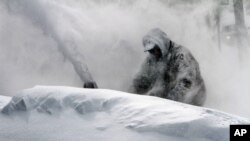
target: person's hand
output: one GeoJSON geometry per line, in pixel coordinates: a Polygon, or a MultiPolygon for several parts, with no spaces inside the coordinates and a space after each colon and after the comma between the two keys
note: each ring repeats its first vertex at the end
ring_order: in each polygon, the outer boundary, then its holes
{"type": "Polygon", "coordinates": [[[97,84],[95,83],[97,82],[92,81],[94,82],[88,82],[84,83],[83,88],[98,88],[97,84]]]}

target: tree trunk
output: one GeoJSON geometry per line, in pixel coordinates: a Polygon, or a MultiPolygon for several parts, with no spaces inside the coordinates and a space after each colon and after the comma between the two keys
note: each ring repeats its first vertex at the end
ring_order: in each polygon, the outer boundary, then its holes
{"type": "Polygon", "coordinates": [[[243,0],[233,0],[234,6],[235,23],[235,27],[237,40],[238,47],[240,47],[240,48],[245,44],[245,40],[247,37],[247,29],[245,24],[244,13],[243,4],[243,0]]]}

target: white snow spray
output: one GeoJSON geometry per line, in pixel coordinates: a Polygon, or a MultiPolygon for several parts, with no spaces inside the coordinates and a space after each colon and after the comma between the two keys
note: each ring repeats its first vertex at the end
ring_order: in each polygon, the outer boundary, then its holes
{"type": "MultiPolygon", "coordinates": [[[[158,27],[167,33],[169,37],[179,44],[189,48],[199,63],[202,75],[205,81],[207,89],[207,100],[205,106],[248,117],[250,117],[249,107],[250,95],[250,57],[248,48],[240,58],[238,49],[234,47],[229,47],[225,45],[219,50],[215,39],[216,33],[208,27],[208,20],[215,7],[216,3],[206,0],[198,2],[191,1],[171,0],[167,1],[161,0],[88,0],[81,1],[75,0],[0,0],[0,7],[0,91],[0,95],[14,95],[16,91],[36,85],[62,85],[82,87],[82,82],[84,78],[80,78],[76,72],[72,64],[74,59],[79,60],[82,64],[86,64],[97,83],[100,88],[105,88],[126,91],[131,83],[132,78],[139,68],[141,63],[146,55],[143,51],[142,42],[142,38],[150,29],[158,27]]],[[[234,17],[227,15],[224,21],[234,17]]]]}
{"type": "Polygon", "coordinates": [[[21,0],[23,1],[16,0],[18,1],[12,0],[14,1],[6,1],[6,5],[8,6],[8,12],[12,13],[10,12],[19,13],[21,17],[22,16],[26,17],[29,20],[38,28],[48,36],[49,36],[57,43],[58,51],[62,53],[62,54],[72,65],[75,71],[78,75],[83,83],[93,81],[93,79],[91,75],[88,70],[88,68],[84,61],[85,61],[83,55],[79,52],[77,50],[77,46],[74,41],[73,39],[68,39],[69,41],[63,41],[60,36],[60,32],[57,32],[55,26],[57,25],[52,24],[53,19],[54,18],[49,16],[49,15],[46,11],[46,2],[44,1],[39,1],[21,0]],[[66,44],[68,43],[70,40],[71,44],[66,44]]]}

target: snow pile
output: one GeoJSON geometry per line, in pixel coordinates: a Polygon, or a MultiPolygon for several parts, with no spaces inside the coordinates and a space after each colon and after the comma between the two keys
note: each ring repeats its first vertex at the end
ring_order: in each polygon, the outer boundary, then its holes
{"type": "Polygon", "coordinates": [[[171,140],[184,141],[203,141],[214,140],[225,141],[229,140],[229,124],[235,124],[250,123],[250,120],[209,109],[184,104],[155,97],[138,95],[110,90],[98,89],[85,89],[66,87],[53,87],[37,86],[37,87],[23,91],[13,98],[2,110],[0,126],[0,140],[17,141],[21,140],[30,141],[35,140],[58,141],[56,140],[65,141],[72,140],[76,141],[81,140],[95,141],[99,140],[106,141],[115,140],[124,141],[131,140],[142,141],[150,141],[154,140],[159,141],[171,140]]]}

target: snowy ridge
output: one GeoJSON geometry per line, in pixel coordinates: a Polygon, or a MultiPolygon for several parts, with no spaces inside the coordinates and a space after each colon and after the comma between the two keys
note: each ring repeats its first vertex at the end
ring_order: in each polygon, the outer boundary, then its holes
{"type": "MultiPolygon", "coordinates": [[[[5,117],[16,115],[14,117],[22,115],[20,112],[25,114],[26,112],[29,118],[36,114],[43,116],[56,117],[63,117],[63,115],[69,111],[82,117],[81,120],[83,120],[90,115],[101,116],[101,119],[98,118],[88,119],[90,126],[95,126],[93,129],[103,131],[105,134],[105,130],[119,126],[125,130],[137,131],[142,135],[152,133],[157,133],[157,136],[153,136],[155,140],[164,140],[168,137],[173,137],[177,140],[214,140],[223,141],[229,140],[229,124],[237,124],[250,123],[248,119],[243,118],[231,115],[210,109],[193,106],[176,102],[154,97],[131,94],[117,91],[100,89],[87,89],[64,87],[57,87],[37,86],[37,87],[23,91],[12,99],[2,110],[2,114],[5,117]],[[158,137],[160,136],[158,135],[165,136],[165,138],[158,137]]],[[[80,123],[84,121],[78,121],[80,126],[87,126],[80,123]]],[[[50,140],[56,140],[54,137],[50,140]]],[[[144,138],[151,139],[146,136],[144,138]]],[[[2,137],[0,132],[0,139],[2,137]]],[[[80,136],[86,136],[85,134],[80,136]]],[[[141,140],[137,138],[136,140],[141,140]]]]}
{"type": "Polygon", "coordinates": [[[11,99],[12,98],[5,96],[1,96],[0,94],[0,111],[11,99]]]}

